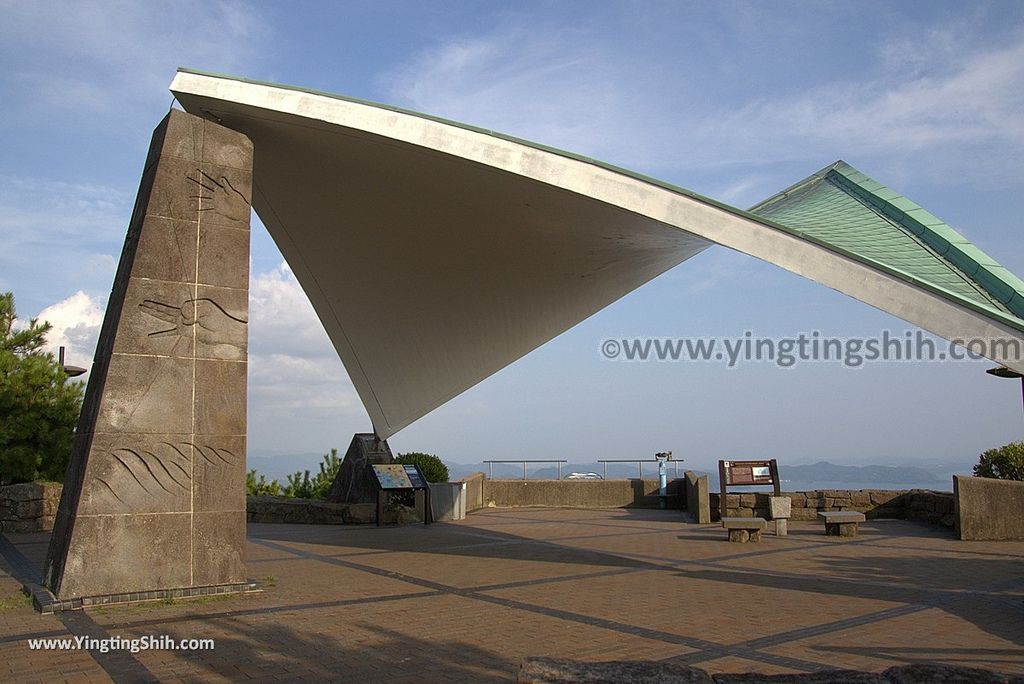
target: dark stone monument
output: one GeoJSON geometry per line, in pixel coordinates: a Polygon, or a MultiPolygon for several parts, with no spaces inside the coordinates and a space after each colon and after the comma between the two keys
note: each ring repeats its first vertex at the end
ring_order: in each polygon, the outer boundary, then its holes
{"type": "Polygon", "coordinates": [[[249,223],[252,176],[252,144],[244,135],[174,109],[155,130],[101,332],[45,568],[45,584],[61,600],[172,589],[231,585],[244,582],[246,420],[249,223]]]}
{"type": "Polygon", "coordinates": [[[393,463],[395,459],[386,440],[380,440],[374,433],[357,433],[350,444],[334,481],[327,495],[329,501],[344,503],[376,503],[377,497],[378,485],[368,465],[393,463]]]}

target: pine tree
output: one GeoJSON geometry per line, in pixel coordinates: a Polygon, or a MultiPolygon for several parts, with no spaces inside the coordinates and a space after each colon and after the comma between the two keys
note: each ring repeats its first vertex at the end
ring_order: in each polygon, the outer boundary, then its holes
{"type": "Polygon", "coordinates": [[[42,350],[51,324],[32,319],[26,328],[19,330],[14,329],[16,314],[13,292],[0,293],[0,483],[5,484],[43,479],[62,482],[70,458],[72,442],[82,403],[83,385],[78,382],[69,382],[63,368],[51,353],[42,350]]]}

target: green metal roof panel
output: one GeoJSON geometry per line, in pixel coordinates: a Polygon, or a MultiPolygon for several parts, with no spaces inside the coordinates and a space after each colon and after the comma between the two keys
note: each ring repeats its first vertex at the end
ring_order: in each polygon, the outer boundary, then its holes
{"type": "Polygon", "coordinates": [[[1024,318],[1024,283],[952,228],[911,201],[840,161],[786,190],[758,204],[750,211],[828,246],[909,276],[913,279],[987,310],[1008,314],[1018,321],[1024,318]]]}

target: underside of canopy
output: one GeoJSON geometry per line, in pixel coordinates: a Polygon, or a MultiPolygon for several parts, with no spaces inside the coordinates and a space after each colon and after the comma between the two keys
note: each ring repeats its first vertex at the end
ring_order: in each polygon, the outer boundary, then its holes
{"type": "MultiPolygon", "coordinates": [[[[1024,293],[1019,280],[927,212],[914,214],[904,199],[840,162],[746,212],[685,190],[576,155],[413,112],[318,92],[180,69],[170,88],[184,108],[248,135],[255,148],[252,204],[304,289],[348,371],[379,435],[385,438],[653,278],[716,243],[765,260],[843,292],[948,339],[1024,339],[1024,293]]],[[[993,359],[1022,371],[1024,366],[1017,357],[993,359]]]]}

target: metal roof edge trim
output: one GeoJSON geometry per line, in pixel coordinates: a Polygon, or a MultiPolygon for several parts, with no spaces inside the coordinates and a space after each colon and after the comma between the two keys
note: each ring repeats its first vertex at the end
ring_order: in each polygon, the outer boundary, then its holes
{"type": "MultiPolygon", "coordinates": [[[[990,307],[984,306],[901,270],[836,246],[761,216],[650,176],[579,154],[476,126],[392,105],[296,86],[183,67],[178,67],[176,72],[304,93],[364,105],[420,118],[490,136],[606,169],[712,206],[767,227],[793,236],[881,271],[941,296],[967,308],[974,310],[1020,331],[1024,331],[1024,320],[990,307]]],[[[852,167],[840,160],[790,187],[787,192],[822,176],[840,166],[852,167]]],[[[777,193],[754,207],[759,207],[780,197],[784,193],[777,193]]]]}
{"type": "Polygon", "coordinates": [[[1005,305],[1015,316],[1024,317],[1024,282],[1013,274],[957,231],[914,202],[861,173],[844,163],[831,168],[826,175],[863,200],[869,203],[886,216],[923,241],[979,285],[995,299],[1005,305]],[[864,180],[858,180],[853,174],[863,176],[864,180]],[[1000,269],[1005,275],[993,269],[1000,269]]]}

